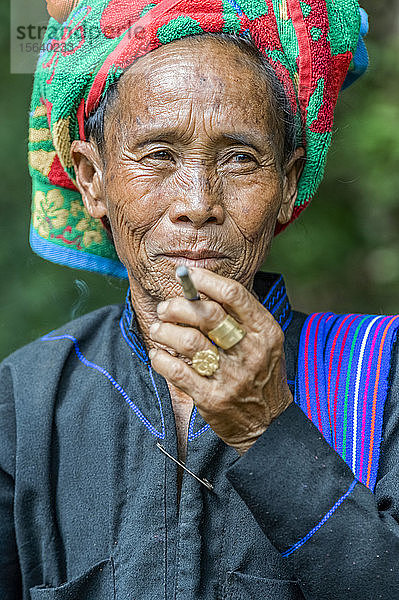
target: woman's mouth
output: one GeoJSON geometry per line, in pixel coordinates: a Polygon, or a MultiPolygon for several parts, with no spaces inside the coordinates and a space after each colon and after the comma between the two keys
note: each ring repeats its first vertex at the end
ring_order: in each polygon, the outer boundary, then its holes
{"type": "Polygon", "coordinates": [[[200,267],[210,269],[220,263],[220,261],[227,258],[227,256],[217,251],[207,250],[198,250],[200,251],[188,250],[169,250],[165,253],[160,255],[166,258],[175,264],[179,264],[194,267],[200,267]]]}

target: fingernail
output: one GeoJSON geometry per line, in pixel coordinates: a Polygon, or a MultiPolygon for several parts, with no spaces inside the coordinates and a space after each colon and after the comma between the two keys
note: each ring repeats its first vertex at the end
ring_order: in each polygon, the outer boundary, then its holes
{"type": "Polygon", "coordinates": [[[166,301],[161,301],[157,306],[157,310],[158,314],[165,312],[167,308],[168,304],[168,302],[166,301]]]}
{"type": "Polygon", "coordinates": [[[152,349],[150,350],[148,355],[149,355],[150,360],[152,360],[152,359],[155,355],[156,354],[156,350],[154,349],[152,349]]]}
{"type": "Polygon", "coordinates": [[[151,337],[156,333],[160,326],[160,323],[156,322],[151,325],[149,331],[151,337]]]}

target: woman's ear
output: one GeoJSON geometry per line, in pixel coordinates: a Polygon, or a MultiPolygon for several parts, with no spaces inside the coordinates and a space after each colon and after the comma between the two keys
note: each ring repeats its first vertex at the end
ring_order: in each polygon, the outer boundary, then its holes
{"type": "Polygon", "coordinates": [[[298,190],[298,183],[304,167],[304,157],[305,153],[304,148],[300,147],[295,152],[285,167],[283,193],[283,199],[277,219],[279,224],[283,225],[289,222],[292,216],[298,190]]]}
{"type": "Polygon", "coordinates": [[[105,201],[103,197],[103,188],[102,184],[103,178],[103,165],[96,145],[91,142],[79,140],[74,140],[71,146],[71,156],[75,171],[76,181],[76,185],[82,197],[85,206],[89,214],[94,218],[100,219],[107,216],[107,209],[105,201]]]}

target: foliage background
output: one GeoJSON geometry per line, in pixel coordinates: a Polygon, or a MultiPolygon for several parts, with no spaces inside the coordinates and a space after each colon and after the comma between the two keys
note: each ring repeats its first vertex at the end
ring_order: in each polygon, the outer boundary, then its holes
{"type": "MultiPolygon", "coordinates": [[[[399,145],[398,140],[399,118],[399,0],[363,0],[362,5],[369,12],[371,28],[368,43],[371,65],[368,75],[342,94],[335,123],[335,139],[329,158],[326,176],[317,197],[298,222],[276,239],[271,255],[265,264],[265,269],[284,273],[293,306],[306,312],[325,310],[340,312],[399,313],[399,145]]],[[[1,116],[0,163],[2,185],[0,231],[1,312],[0,323],[0,359],[22,345],[55,328],[74,317],[109,303],[120,302],[124,299],[126,283],[53,265],[34,255],[28,245],[30,201],[30,183],[27,168],[27,123],[32,77],[28,75],[10,75],[9,54],[9,4],[3,1],[0,6],[0,71],[1,79],[0,112],[1,116]]]]}

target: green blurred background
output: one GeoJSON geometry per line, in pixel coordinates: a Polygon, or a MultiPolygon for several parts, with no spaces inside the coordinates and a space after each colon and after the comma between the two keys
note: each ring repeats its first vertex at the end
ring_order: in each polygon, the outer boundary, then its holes
{"type": "MultiPolygon", "coordinates": [[[[330,153],[326,175],[317,197],[298,221],[276,239],[271,255],[265,264],[265,269],[284,273],[292,302],[295,307],[306,312],[331,310],[338,312],[399,313],[399,141],[399,0],[364,0],[362,4],[369,14],[371,29],[368,39],[371,66],[368,74],[341,95],[335,123],[335,139],[330,153]]],[[[9,4],[2,1],[0,8],[1,51],[0,55],[1,89],[1,125],[0,160],[3,189],[0,200],[1,210],[1,234],[0,238],[1,290],[0,359],[20,346],[57,327],[74,317],[109,303],[122,302],[127,284],[117,280],[53,265],[34,255],[28,245],[30,201],[30,184],[26,161],[28,111],[32,79],[30,75],[10,75],[9,52],[9,4]]]]}

